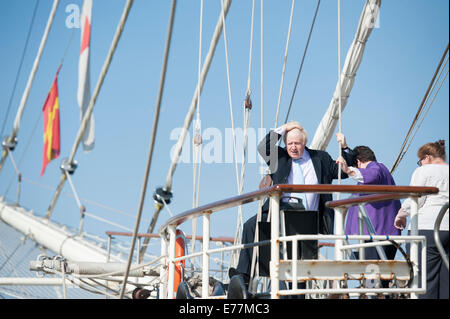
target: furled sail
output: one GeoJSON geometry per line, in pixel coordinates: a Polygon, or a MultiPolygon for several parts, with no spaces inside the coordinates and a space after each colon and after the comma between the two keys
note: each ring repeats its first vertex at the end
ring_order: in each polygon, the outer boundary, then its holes
{"type": "MultiPolygon", "coordinates": [[[[381,0],[367,0],[361,15],[355,37],[347,54],[343,68],[340,74],[341,92],[341,111],[345,108],[352,88],[354,83],[356,73],[362,60],[363,55],[366,43],[376,23],[381,0]]],[[[318,126],[310,146],[313,149],[325,150],[331,138],[337,124],[339,115],[339,80],[333,96],[326,112],[318,126]]]]}

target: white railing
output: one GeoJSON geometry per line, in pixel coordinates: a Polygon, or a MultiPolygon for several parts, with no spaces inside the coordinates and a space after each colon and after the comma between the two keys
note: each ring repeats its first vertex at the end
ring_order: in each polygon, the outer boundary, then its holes
{"type": "MultiPolygon", "coordinates": [[[[425,194],[433,194],[438,192],[437,188],[429,187],[365,185],[276,185],[253,192],[205,205],[185,212],[169,219],[159,230],[162,239],[161,244],[161,254],[168,256],[163,262],[161,270],[161,281],[160,298],[175,298],[174,281],[175,263],[181,260],[202,256],[202,298],[209,298],[208,292],[209,272],[209,258],[211,254],[233,249],[240,249],[262,244],[261,242],[250,245],[237,245],[216,249],[210,249],[209,245],[210,233],[210,218],[213,213],[266,198],[270,197],[271,225],[271,259],[270,264],[271,298],[277,299],[282,295],[327,293],[331,294],[368,293],[381,293],[386,292],[411,294],[411,298],[417,298],[418,294],[426,292],[426,283],[423,275],[421,288],[418,281],[418,257],[419,241],[422,245],[422,274],[426,274],[425,252],[425,237],[418,235],[418,218],[417,214],[419,197],[425,194]],[[280,250],[279,243],[283,241],[293,241],[293,246],[297,246],[297,240],[335,240],[335,263],[344,266],[344,250],[355,247],[344,245],[345,241],[350,239],[361,240],[382,240],[382,242],[363,244],[358,244],[357,248],[372,245],[384,245],[387,237],[383,236],[358,235],[346,236],[344,232],[344,220],[348,207],[361,203],[412,197],[411,214],[411,231],[410,236],[389,236],[389,238],[411,243],[410,258],[413,268],[413,275],[411,287],[405,288],[361,288],[297,289],[295,283],[290,290],[279,290],[280,280],[287,280],[286,275],[280,273],[280,250]],[[327,205],[335,210],[336,235],[301,235],[280,237],[280,198],[283,193],[303,193],[301,192],[331,193],[386,194],[382,195],[365,196],[352,199],[331,202],[327,205]],[[195,217],[203,217],[203,247],[201,252],[175,258],[176,228],[181,224],[195,217]],[[168,269],[168,278],[166,273],[168,269]]],[[[305,265],[304,261],[289,262],[292,266],[291,273],[296,275],[299,268],[305,265]]],[[[405,270],[405,264],[398,263],[395,271],[405,270]]],[[[388,263],[395,263],[395,261],[388,261],[382,265],[383,270],[388,263]]],[[[297,282],[299,278],[295,276],[290,279],[297,282]]],[[[360,267],[367,264],[357,261],[360,267]]],[[[317,266],[321,261],[313,260],[317,266]]],[[[378,261],[370,261],[374,264],[378,261]]],[[[285,270],[284,264],[281,270],[285,270]]]]}

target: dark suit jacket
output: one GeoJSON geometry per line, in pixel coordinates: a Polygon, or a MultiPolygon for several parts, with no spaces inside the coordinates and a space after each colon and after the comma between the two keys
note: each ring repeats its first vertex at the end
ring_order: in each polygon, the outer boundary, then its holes
{"type": "MultiPolygon", "coordinates": [[[[258,150],[260,154],[269,166],[271,173],[271,177],[274,185],[279,184],[287,184],[292,165],[292,159],[288,154],[286,149],[278,146],[277,143],[281,136],[271,130],[262,141],[258,144],[258,150]]],[[[332,184],[333,179],[338,179],[338,174],[339,166],[331,157],[328,153],[324,151],[305,148],[309,152],[317,177],[319,184],[332,184]]],[[[325,203],[332,200],[332,194],[319,194],[319,232],[322,234],[332,234],[334,227],[334,213],[332,209],[326,207],[325,203]]],[[[348,153],[343,151],[342,154],[348,165],[353,165],[356,161],[356,155],[351,149],[348,153]]],[[[269,202],[267,199],[262,208],[263,211],[268,211],[269,207],[269,202]]],[[[344,172],[340,177],[345,178],[349,177],[344,172]]]]}

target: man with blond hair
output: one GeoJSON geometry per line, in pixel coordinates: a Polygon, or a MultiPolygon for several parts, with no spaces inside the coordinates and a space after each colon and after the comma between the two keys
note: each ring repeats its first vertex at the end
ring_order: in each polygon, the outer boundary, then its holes
{"type": "MultiPolygon", "coordinates": [[[[339,166],[326,151],[313,150],[306,147],[308,136],[306,130],[297,122],[288,122],[280,127],[270,131],[259,144],[258,151],[269,167],[271,179],[274,185],[279,184],[331,184],[333,180],[338,178],[339,166]],[[283,148],[277,145],[282,136],[287,147],[283,148]]],[[[281,205],[288,205],[293,202],[295,206],[311,211],[318,211],[319,233],[324,234],[332,234],[334,225],[334,214],[332,209],[326,207],[325,203],[332,200],[332,194],[299,193],[283,194],[281,205]]],[[[241,249],[237,269],[230,268],[229,276],[242,274],[246,283],[249,279],[253,248],[241,249]]],[[[243,244],[254,242],[256,223],[256,214],[244,224],[242,239],[243,244]]],[[[356,160],[355,154],[348,148],[344,134],[338,133],[336,138],[343,149],[342,154],[348,165],[352,165],[356,160]]],[[[266,221],[270,203],[267,199],[262,207],[262,221],[266,221]]],[[[347,174],[342,174],[342,178],[347,178],[347,174]]],[[[263,262],[260,257],[259,263],[263,262]]]]}

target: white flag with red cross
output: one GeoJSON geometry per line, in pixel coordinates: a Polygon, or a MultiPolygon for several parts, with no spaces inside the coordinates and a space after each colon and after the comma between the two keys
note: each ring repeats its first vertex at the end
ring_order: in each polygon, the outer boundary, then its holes
{"type": "MultiPolygon", "coordinates": [[[[84,0],[80,19],[81,29],[81,46],[79,62],[79,71],[77,99],[81,112],[80,120],[82,119],[89,105],[91,96],[90,87],[90,64],[89,60],[90,50],[91,21],[92,5],[92,0],[84,0]]],[[[95,127],[94,116],[92,113],[83,136],[82,142],[84,151],[87,152],[93,149],[95,137],[95,127]]]]}

